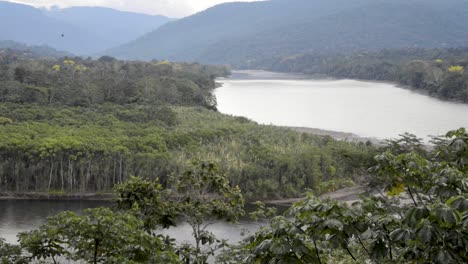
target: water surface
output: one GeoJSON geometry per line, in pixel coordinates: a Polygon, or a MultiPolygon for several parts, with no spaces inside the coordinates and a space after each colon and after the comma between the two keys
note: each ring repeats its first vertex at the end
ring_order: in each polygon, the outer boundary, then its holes
{"type": "Polygon", "coordinates": [[[64,211],[71,211],[79,213],[88,208],[93,208],[103,206],[110,206],[111,202],[99,201],[49,200],[21,200],[14,199],[10,200],[0,200],[0,236],[6,239],[10,243],[17,243],[17,234],[21,232],[32,230],[38,227],[49,217],[64,211]]]}
{"type": "MultiPolygon", "coordinates": [[[[7,242],[17,244],[17,234],[37,228],[49,217],[64,211],[72,211],[79,214],[88,208],[92,208],[104,206],[108,207],[114,205],[110,202],[102,201],[89,201],[85,200],[81,201],[39,200],[0,200],[0,237],[5,238],[7,242]]],[[[259,227],[259,223],[252,222],[244,219],[237,224],[231,224],[218,221],[209,226],[208,230],[214,233],[218,238],[228,240],[233,243],[241,240],[246,237],[242,234],[248,234],[256,231],[259,227]]],[[[181,223],[181,224],[168,230],[162,230],[161,233],[168,235],[176,239],[178,243],[193,243],[192,230],[188,224],[181,223]]],[[[246,210],[252,210],[253,208],[248,209],[246,210]]]]}
{"type": "Polygon", "coordinates": [[[428,135],[440,135],[450,130],[468,126],[468,105],[441,100],[398,87],[394,84],[348,80],[330,80],[288,79],[283,76],[269,78],[263,73],[256,79],[255,74],[232,79],[224,79],[220,80],[223,86],[215,90],[219,111],[226,114],[246,117],[262,124],[270,124],[282,126],[306,127],[345,132],[350,132],[363,137],[394,138],[403,133],[408,132],[428,140],[428,135]]]}

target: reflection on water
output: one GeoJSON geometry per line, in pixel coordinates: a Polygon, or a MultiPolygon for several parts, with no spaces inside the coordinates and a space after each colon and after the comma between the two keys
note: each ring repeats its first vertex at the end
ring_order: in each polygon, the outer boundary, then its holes
{"type": "Polygon", "coordinates": [[[73,211],[79,213],[88,208],[93,208],[101,206],[109,206],[109,202],[99,201],[77,201],[43,200],[0,200],[0,236],[6,239],[10,243],[17,243],[16,235],[20,232],[27,231],[38,227],[48,217],[67,210],[73,211]]]}
{"type": "Polygon", "coordinates": [[[219,111],[223,113],[246,117],[263,124],[270,124],[283,126],[306,127],[353,133],[363,137],[393,138],[404,132],[409,132],[427,139],[427,135],[441,135],[449,130],[468,126],[468,104],[463,104],[443,101],[405,89],[399,88],[392,84],[346,80],[319,80],[253,79],[251,75],[248,79],[227,79],[219,80],[224,86],[215,90],[219,111]]]}
{"type": "MultiPolygon", "coordinates": [[[[88,208],[93,208],[103,206],[112,206],[111,202],[99,201],[68,201],[46,200],[0,200],[0,237],[4,238],[10,243],[17,243],[17,233],[27,231],[38,228],[45,220],[48,217],[67,210],[79,213],[88,208]]],[[[241,234],[249,235],[257,230],[261,224],[249,221],[246,217],[240,220],[238,224],[232,224],[221,222],[215,222],[207,228],[219,238],[228,240],[231,242],[237,242],[246,237],[241,234]]],[[[167,230],[163,230],[161,233],[176,239],[180,243],[188,242],[193,244],[192,230],[189,225],[184,223],[167,230]]],[[[254,210],[253,206],[247,206],[246,210],[250,211],[254,210]]],[[[279,208],[279,212],[284,211],[285,208],[279,208]]]]}

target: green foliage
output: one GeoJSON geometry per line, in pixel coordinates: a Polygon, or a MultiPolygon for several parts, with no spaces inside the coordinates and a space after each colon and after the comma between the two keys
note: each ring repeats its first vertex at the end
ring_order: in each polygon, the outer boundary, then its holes
{"type": "Polygon", "coordinates": [[[13,120],[9,119],[10,118],[2,117],[0,115],[0,125],[8,125],[13,123],[13,120]]]}
{"type": "Polygon", "coordinates": [[[196,246],[186,245],[181,249],[182,260],[187,263],[195,263],[199,264],[208,263],[209,256],[214,256],[216,251],[221,248],[225,247],[226,242],[218,239],[206,228],[211,224],[213,220],[220,220],[228,222],[236,222],[238,218],[244,214],[244,199],[238,186],[232,188],[226,175],[220,173],[217,167],[212,163],[199,162],[194,164],[194,167],[186,172],[177,180],[176,185],[177,194],[178,198],[175,206],[184,221],[191,225],[196,246]]]}
{"type": "MultiPolygon", "coordinates": [[[[103,208],[87,210],[82,217],[68,212],[49,218],[46,223],[38,229],[20,235],[21,248],[27,251],[25,257],[34,260],[51,260],[56,263],[58,257],[95,263],[207,263],[211,257],[220,252],[217,258],[218,263],[448,263],[467,263],[468,233],[468,168],[466,164],[468,152],[468,135],[464,128],[448,132],[446,136],[434,139],[435,147],[427,151],[420,148],[421,142],[412,135],[403,135],[402,139],[394,140],[375,157],[377,165],[370,169],[378,180],[373,184],[374,188],[391,190],[396,196],[364,196],[359,200],[349,204],[328,200],[320,200],[311,193],[303,200],[296,203],[283,215],[275,216],[275,212],[258,203],[259,210],[251,215],[258,219],[272,218],[260,230],[237,245],[228,245],[214,236],[206,228],[215,220],[234,222],[243,215],[244,200],[238,186],[234,187],[216,165],[206,162],[195,162],[182,174],[173,174],[163,186],[158,180],[152,181],[136,177],[116,186],[118,212],[103,208]],[[155,235],[154,230],[177,225],[180,221],[186,222],[192,227],[195,244],[174,245],[174,240],[155,235]]],[[[13,257],[17,256],[20,248],[1,245],[13,257]]]]}
{"type": "Polygon", "coordinates": [[[5,73],[2,79],[2,94],[0,98],[0,102],[33,103],[44,105],[86,106],[108,102],[121,104],[136,103],[147,105],[161,104],[192,105],[202,106],[211,109],[216,109],[216,102],[210,92],[215,88],[214,78],[229,74],[228,70],[222,67],[194,64],[129,62],[103,59],[95,60],[78,58],[52,59],[38,59],[32,60],[28,55],[18,56],[7,51],[0,53],[0,64],[5,73]]]}
{"type": "Polygon", "coordinates": [[[464,263],[468,261],[467,255],[468,237],[467,229],[468,201],[468,177],[465,161],[467,154],[466,142],[467,136],[465,129],[459,129],[435,140],[436,146],[432,151],[421,153],[420,141],[411,136],[406,135],[400,140],[392,141],[382,154],[375,157],[379,165],[372,168],[378,178],[378,188],[385,188],[396,194],[406,192],[408,199],[402,196],[392,197],[365,197],[350,205],[326,200],[322,201],[310,195],[304,200],[293,205],[285,215],[273,218],[268,225],[244,242],[248,252],[238,251],[240,255],[247,257],[249,263],[333,263],[344,258],[342,254],[346,253],[348,257],[358,263],[464,263]]]}
{"type": "Polygon", "coordinates": [[[172,205],[170,199],[171,191],[163,188],[157,181],[150,181],[137,177],[132,177],[124,183],[115,185],[114,190],[117,195],[116,203],[118,208],[122,210],[127,210],[136,209],[134,213],[138,218],[143,220],[146,232],[150,232],[158,228],[168,228],[176,225],[177,208],[172,205]]]}
{"type": "Polygon", "coordinates": [[[29,252],[31,260],[51,260],[57,264],[60,257],[76,261],[85,261],[89,263],[147,263],[151,262],[178,263],[177,256],[173,253],[172,244],[168,244],[160,237],[151,235],[144,231],[143,222],[129,213],[114,212],[108,208],[87,209],[82,217],[71,212],[65,212],[49,218],[46,223],[36,230],[20,234],[21,247],[29,252]]]}
{"type": "Polygon", "coordinates": [[[225,242],[217,239],[207,228],[215,219],[234,223],[244,212],[244,199],[238,187],[231,187],[226,176],[218,171],[218,167],[211,163],[198,162],[189,170],[174,179],[173,188],[163,190],[161,184],[144,180],[140,178],[132,178],[124,184],[115,186],[118,197],[117,204],[120,209],[129,210],[144,222],[146,231],[150,233],[158,227],[168,228],[177,224],[176,220],[187,223],[192,227],[195,243],[181,245],[177,250],[181,260],[185,263],[207,263],[209,257],[214,255],[217,250],[225,246],[225,242]]]}
{"type": "Polygon", "coordinates": [[[169,180],[169,172],[180,174],[189,168],[191,159],[209,159],[215,161],[228,176],[230,181],[241,188],[247,198],[275,198],[300,196],[308,189],[318,190],[321,182],[351,178],[356,182],[362,181],[362,176],[367,174],[366,170],[372,163],[373,147],[334,140],[269,126],[261,126],[201,108],[129,105],[122,106],[111,104],[89,107],[52,107],[0,103],[0,112],[9,119],[16,120],[13,124],[0,126],[0,176],[3,181],[2,190],[25,191],[48,191],[52,190],[70,192],[97,191],[101,192],[110,191],[115,183],[124,183],[132,174],[153,180],[158,178],[163,185],[169,180]]]}
{"type": "Polygon", "coordinates": [[[22,248],[19,246],[6,243],[4,239],[0,237],[0,263],[5,264],[15,263],[16,264],[24,264],[28,263],[27,258],[22,255],[22,248]]]}
{"type": "Polygon", "coordinates": [[[134,175],[153,180],[157,179],[165,187],[169,179],[169,172],[180,175],[189,168],[191,160],[213,160],[228,176],[230,181],[241,188],[248,199],[259,198],[263,199],[302,196],[307,189],[319,190],[320,182],[351,178],[356,182],[361,181],[368,166],[372,164],[373,147],[337,141],[327,138],[293,132],[286,129],[258,125],[244,118],[228,117],[215,112],[216,101],[211,91],[215,86],[214,78],[228,74],[228,68],[220,67],[155,61],[146,63],[120,61],[110,57],[103,57],[97,60],[77,58],[66,58],[54,60],[36,59],[6,52],[0,54],[0,69],[6,70],[0,79],[0,113],[4,119],[0,119],[0,188],[5,191],[16,191],[103,192],[110,191],[115,184],[124,182],[134,175]]]}

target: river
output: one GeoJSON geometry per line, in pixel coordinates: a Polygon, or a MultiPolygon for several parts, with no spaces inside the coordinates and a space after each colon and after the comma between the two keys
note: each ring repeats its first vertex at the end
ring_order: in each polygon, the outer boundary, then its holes
{"type": "MultiPolygon", "coordinates": [[[[112,202],[102,201],[91,201],[85,200],[79,201],[69,200],[24,200],[20,199],[4,200],[0,200],[0,236],[10,243],[17,244],[17,234],[34,229],[40,226],[45,220],[48,217],[64,211],[72,211],[81,214],[85,209],[104,206],[107,207],[112,206],[112,202]]],[[[244,238],[248,234],[258,229],[260,224],[245,219],[241,219],[238,224],[232,224],[221,222],[215,222],[207,228],[217,236],[217,238],[226,239],[232,242],[237,242],[244,238]]],[[[161,231],[161,233],[166,234],[176,239],[178,243],[188,242],[192,243],[192,231],[189,225],[183,223],[170,229],[161,231]]]]}
{"type": "Polygon", "coordinates": [[[441,135],[450,130],[468,126],[468,104],[444,101],[405,89],[389,83],[371,82],[351,80],[327,80],[307,79],[281,74],[253,71],[240,74],[235,72],[234,78],[217,80],[222,83],[222,87],[215,89],[219,111],[223,113],[238,116],[243,116],[262,124],[269,124],[281,126],[317,128],[327,130],[352,133],[362,137],[371,137],[381,139],[394,138],[406,131],[428,140],[430,135],[441,135]]]}

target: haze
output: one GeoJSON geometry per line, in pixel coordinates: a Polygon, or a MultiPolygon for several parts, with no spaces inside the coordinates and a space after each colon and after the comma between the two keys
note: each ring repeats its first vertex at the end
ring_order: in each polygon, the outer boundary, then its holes
{"type": "MultiPolygon", "coordinates": [[[[183,17],[206,9],[215,5],[227,2],[234,2],[227,0],[52,0],[15,0],[7,2],[21,3],[37,7],[44,7],[48,8],[57,7],[63,8],[79,6],[95,6],[113,8],[119,10],[156,15],[163,15],[175,18],[183,17]]],[[[235,2],[250,2],[253,0],[238,0],[235,2]]]]}

